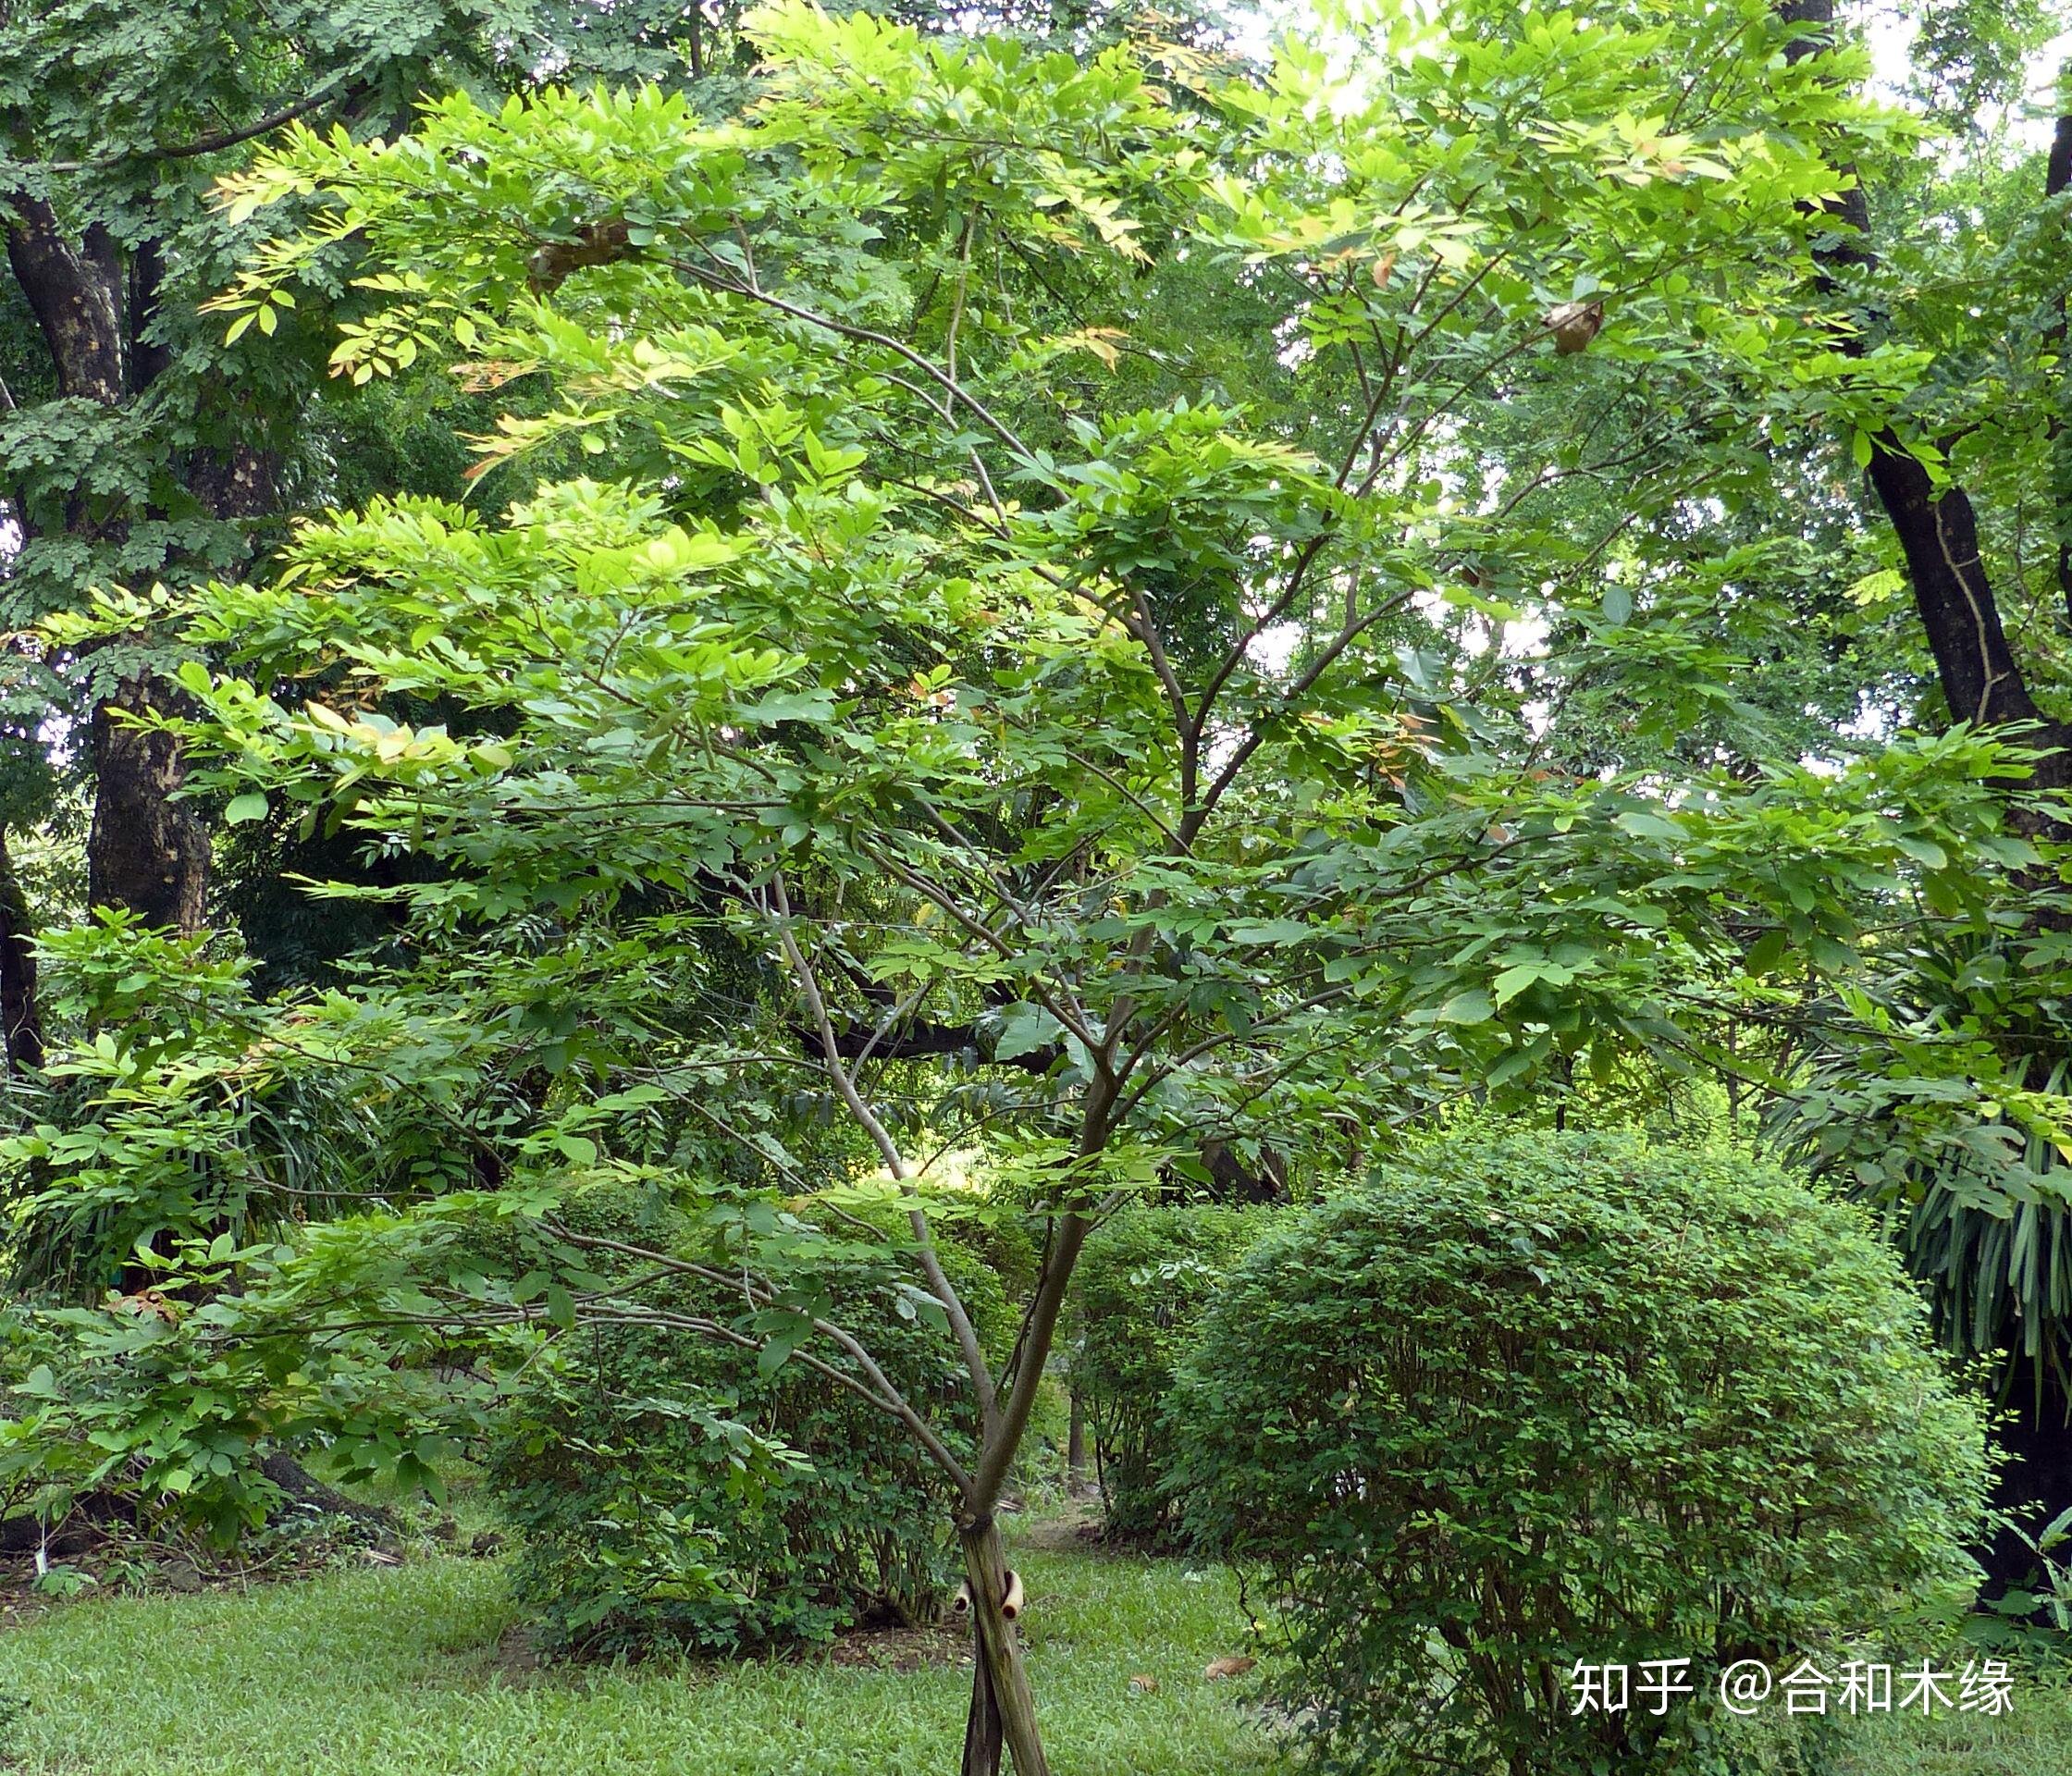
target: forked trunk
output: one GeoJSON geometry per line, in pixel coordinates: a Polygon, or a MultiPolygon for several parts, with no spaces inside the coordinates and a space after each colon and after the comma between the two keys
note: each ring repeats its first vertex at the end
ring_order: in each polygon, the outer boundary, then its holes
{"type": "Polygon", "coordinates": [[[972,1523],[959,1525],[971,1607],[975,1671],[971,1714],[968,1722],[963,1776],[999,1776],[1003,1743],[1011,1756],[1017,1776],[1050,1776],[1037,1726],[1033,1699],[1023,1665],[1017,1629],[1003,1612],[1008,1580],[997,1526],[989,1514],[972,1523]]]}

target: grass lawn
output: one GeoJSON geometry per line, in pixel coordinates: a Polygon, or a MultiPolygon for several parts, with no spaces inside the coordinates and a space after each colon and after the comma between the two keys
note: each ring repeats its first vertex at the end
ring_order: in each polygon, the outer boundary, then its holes
{"type": "MultiPolygon", "coordinates": [[[[512,1671],[500,1648],[512,1620],[496,1564],[434,1557],[396,1569],[341,1573],[233,1595],[90,1598],[53,1610],[0,1638],[0,1693],[29,1704],[0,1739],[0,1769],[88,1776],[890,1776],[956,1771],[970,1674],[959,1666],[905,1672],[810,1661],[728,1667],[671,1664],[573,1672],[512,1671]]],[[[1240,1649],[1242,1623],[1232,1584],[1181,1565],[1027,1549],[1018,1559],[1035,1600],[1027,1622],[1031,1667],[1054,1759],[1071,1776],[1238,1775],[1289,1768],[1239,1705],[1240,1684],[1204,1681],[1207,1661],[1240,1649]],[[1155,1678],[1155,1692],[1132,1688],[1133,1674],[1155,1678]]]]}
{"type": "MultiPolygon", "coordinates": [[[[96,1597],[54,1608],[0,1636],[0,1696],[26,1705],[0,1733],[0,1770],[78,1776],[949,1776],[956,1769],[969,1673],[961,1668],[870,1669],[822,1659],[735,1666],[660,1663],[628,1669],[535,1671],[509,1656],[512,1618],[496,1563],[441,1557],[235,1594],[96,1597]]],[[[1241,1685],[1203,1680],[1207,1661],[1241,1648],[1235,1588],[1223,1574],[1162,1562],[1026,1548],[1017,1556],[1035,1599],[1028,1621],[1031,1670],[1060,1776],[1234,1776],[1294,1770],[1241,1706],[1241,1685]]],[[[1840,1776],[2072,1776],[2072,1693],[2025,1688],[2011,1720],[1889,1720],[1854,1729],[1840,1776]]]]}

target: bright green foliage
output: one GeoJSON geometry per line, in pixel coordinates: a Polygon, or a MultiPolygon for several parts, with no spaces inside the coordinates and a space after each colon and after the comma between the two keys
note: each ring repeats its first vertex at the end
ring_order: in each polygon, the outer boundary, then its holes
{"type": "MultiPolygon", "coordinates": [[[[325,1338],[254,1337],[237,1299],[192,1304],[150,1289],[101,1308],[65,1308],[32,1314],[10,1305],[0,1317],[0,1500],[8,1515],[31,1515],[55,1526],[85,1498],[120,1501],[144,1535],[199,1533],[227,1548],[266,1521],[280,1502],[280,1488],[260,1470],[264,1455],[328,1443],[363,1474],[438,1491],[435,1462],[453,1449],[449,1431],[480,1429],[481,1389],[461,1385],[435,1385],[393,1336],[370,1327],[339,1327],[325,1338]]],[[[193,1287],[219,1288],[265,1262],[266,1247],[240,1248],[225,1234],[213,1242],[174,1249],[163,1262],[193,1287]]]]}
{"type": "MultiPolygon", "coordinates": [[[[1760,730],[1734,702],[1733,637],[1696,621],[1721,573],[1700,568],[1667,599],[1599,570],[1620,539],[1677,532],[1702,560],[1710,510],[1767,485],[1773,452],[1807,426],[1882,423],[1919,369],[1907,352],[1837,353],[1813,255],[1844,163],[1872,166],[1898,129],[1814,63],[1787,61],[1769,6],[1611,7],[1585,18],[1473,0],[1434,19],[1339,18],[1255,82],[1119,46],[1079,59],[777,6],[749,21],[764,57],[754,103],[723,127],[654,89],[438,102],[414,136],[381,144],[307,132],[220,191],[225,215],[281,229],[216,310],[242,344],[306,313],[345,250],[368,257],[332,362],[349,382],[459,354],[480,387],[512,388],[470,501],[386,499],[298,527],[275,579],[173,599],[184,629],[195,777],[237,822],[351,833],[423,864],[393,888],[425,991],[459,1031],[521,1031],[537,1046],[511,1120],[483,1134],[497,1189],[316,1224],[252,1289],[254,1314],[571,1330],[623,1315],[613,1276],[560,1221],[568,1166],[662,1180],[693,1215],[678,1264],[728,1301],[674,1328],[787,1365],[854,1360],[827,1279],[866,1255],[903,1271],[906,1308],[960,1346],[968,1388],[948,1416],[878,1393],[983,1522],[1014,1469],[1080,1239],[1125,1200],[1197,1167],[1204,1140],[1277,1144],[1299,1169],[1473,1090],[1504,1101],[1646,1056],[1684,1067],[1745,1015],[1794,1009],[1918,896],[1935,920],[1975,924],[2037,849],[2003,830],[2006,749],[1962,729],[1832,768],[1770,748],[1636,746],[1601,761],[1544,746],[1535,686],[1493,643],[1507,624],[1561,635],[1567,665],[1607,668],[1645,735],[1760,730]],[[977,1141],[993,1212],[1041,1224],[1042,1260],[1022,1326],[990,1352],[933,1263],[931,1166],[977,1141]],[[1276,365],[1236,380],[1177,316],[1250,314],[1276,365]],[[806,1213],[814,1193],[870,1192],[902,1233],[806,1213]],[[457,1229],[499,1215],[524,1254],[487,1267],[457,1229]]],[[[59,639],[133,630],[168,607],[118,598],[59,639]]]]}
{"type": "Polygon", "coordinates": [[[1733,1152],[1651,1149],[1631,1137],[1529,1135],[1438,1145],[1257,1248],[1215,1300],[1175,1397],[1185,1524],[1196,1536],[1272,1573],[1302,1696],[1320,1704],[1323,1735],[1350,1768],[1410,1771],[1435,1757],[1536,1773],[1707,1768],[1707,1670],[1879,1636],[1916,1607],[1969,1596],[1964,1540],[1978,1530],[1985,1473],[1981,1422],[1925,1347],[1921,1314],[1896,1262],[1855,1213],[1733,1152]],[[1572,1710],[1574,1663],[1692,1658],[1699,1697],[1663,1717],[1572,1710]]]}
{"type": "Polygon", "coordinates": [[[1070,1351],[1069,1382],[1092,1433],[1108,1535],[1124,1540],[1160,1543],[1170,1539],[1172,1501],[1164,1486],[1174,1443],[1166,1414],[1175,1363],[1194,1338],[1197,1319],[1227,1271],[1275,1226],[1277,1212],[1261,1208],[1185,1206],[1128,1209],[1103,1225],[1090,1240],[1076,1277],[1073,1311],[1079,1333],[1070,1351]]]}
{"type": "Polygon", "coordinates": [[[17,1218],[12,1255],[18,1283],[92,1298],[118,1284],[154,1241],[164,1254],[179,1240],[261,1240],[372,1194],[402,1200],[471,1180],[473,1154],[489,1139],[511,1135],[512,1107],[493,1067],[511,1039],[404,994],[331,994],[282,1011],[253,994],[250,962],[227,939],[143,931],[129,915],[103,914],[92,924],[52,933],[43,944],[46,1009],[75,1040],[49,1061],[36,1094],[22,1093],[29,1126],[0,1140],[0,1174],[17,1218]]]}
{"type": "Polygon", "coordinates": [[[1637,1046],[1680,1046],[1787,949],[1844,970],[1858,930],[1919,872],[1958,917],[1985,887],[1955,857],[2028,857],[1980,786],[1998,757],[1973,736],[1901,743],[1859,771],[1566,776],[1537,768],[1518,691],[1495,682],[1463,623],[1508,621],[1541,599],[1617,648],[1630,615],[1523,588],[1493,601],[1449,577],[1461,553],[1560,554],[1525,493],[1561,460],[1521,462],[1520,500],[1471,512],[1446,476],[1475,473],[1451,428],[1502,376],[1609,401],[1610,376],[1739,388],[1767,427],[1803,425],[1905,365],[1841,364],[1800,304],[1811,199],[1833,183],[1812,138],[1832,131],[1869,154],[1882,124],[1808,72],[1775,64],[1761,6],[1708,13],[1668,61],[1740,73],[1676,98],[1678,132],[1645,129],[1667,27],[1557,19],[1508,42],[1479,14],[1428,40],[1396,27],[1373,91],[1292,50],[1274,88],[1217,87],[1209,115],[1179,109],[1123,50],[1080,64],[1007,44],[936,42],[795,6],[757,15],[771,85],[747,123],[712,130],[657,92],[438,105],[419,136],[378,149],[308,136],[225,194],[238,213],[299,194],[321,223],[271,248],[227,308],[251,315],[350,234],[394,266],[335,356],[340,372],[376,376],[437,344],[554,390],[551,410],[508,422],[486,458],[581,450],[636,485],[567,482],[497,515],[407,500],[303,528],[280,585],[210,593],[189,638],[235,657],[245,678],[191,677],[216,788],[424,850],[453,874],[400,895],[446,928],[662,893],[774,964],[780,929],[798,935],[839,1030],[868,1030],[893,1003],[971,1026],[980,1058],[1060,1055],[1021,1119],[1031,1157],[1131,1178],[1188,1150],[1190,1127],[1258,1128],[1286,1111],[1306,1140],[1353,1078],[1387,1096],[1469,1075],[1506,1088],[1637,1046]],[[1258,414],[1231,407],[1187,358],[1064,413],[1047,393],[1070,353],[1114,354],[1136,307],[1131,283],[1183,265],[1244,291],[1270,277],[1302,371],[1258,414]],[[1583,358],[1551,350],[1545,304],[1598,290],[1615,319],[1583,358]],[[1096,269],[1070,325],[1009,264],[1096,269]],[[1473,128],[1455,115],[1462,79],[1492,94],[1473,128]],[[438,708],[413,724],[366,706],[438,708]]]}

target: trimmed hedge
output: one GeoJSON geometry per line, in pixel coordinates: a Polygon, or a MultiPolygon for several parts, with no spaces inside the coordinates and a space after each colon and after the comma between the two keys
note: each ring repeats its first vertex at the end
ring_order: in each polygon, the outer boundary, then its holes
{"type": "Polygon", "coordinates": [[[1836,1651],[1927,1602],[1967,1596],[1987,1467],[1981,1420],[1925,1343],[1922,1311],[1893,1254],[1853,1209],[1823,1199],[1775,1168],[1729,1152],[1652,1149],[1631,1136],[1479,1136],[1407,1162],[1369,1192],[1330,1203],[1257,1247],[1218,1292],[1178,1375],[1173,1416],[1185,1526],[1201,1543],[1272,1575],[1300,1691],[1333,1758],[1363,1771],[1500,1768],[1515,1776],[1720,1769],[1707,1679],[1733,1659],[1836,1651]],[[1572,1712],[1573,1665],[1689,1657],[1698,1694],[1665,1714],[1572,1712]]]}
{"type": "Polygon", "coordinates": [[[1069,1383],[1093,1435],[1108,1535],[1119,1539],[1159,1546],[1172,1541],[1175,1531],[1165,1481],[1173,1446],[1164,1415],[1176,1362],[1193,1336],[1197,1321],[1224,1276],[1286,1213],[1270,1207],[1135,1207],[1124,1210],[1094,1231],[1080,1257],[1073,1284],[1076,1335],[1069,1359],[1069,1383]]]}

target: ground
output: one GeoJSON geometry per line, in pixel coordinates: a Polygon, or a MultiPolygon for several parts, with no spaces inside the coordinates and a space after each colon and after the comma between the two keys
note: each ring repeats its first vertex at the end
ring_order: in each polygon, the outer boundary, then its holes
{"type": "MultiPolygon", "coordinates": [[[[589,1671],[538,1671],[524,1655],[496,1561],[433,1555],[292,1583],[194,1595],[100,1596],[40,1610],[0,1635],[0,1770],[52,1776],[919,1776],[955,1770],[968,1673],[952,1647],[906,1635],[849,1644],[838,1656],[736,1666],[665,1663],[589,1671]]],[[[1035,1597],[1028,1620],[1031,1668],[1058,1770],[1068,1776],[1248,1776],[1294,1770],[1248,1699],[1246,1679],[1208,1681],[1206,1666],[1246,1648],[1237,1586],[1216,1570],[1100,1553],[1062,1536],[1022,1540],[1016,1556],[1035,1597]]],[[[2011,1720],[1893,1721],[1851,1738],[1842,1776],[2072,1776],[2072,1692],[2025,1688],[2011,1720]]]]}

